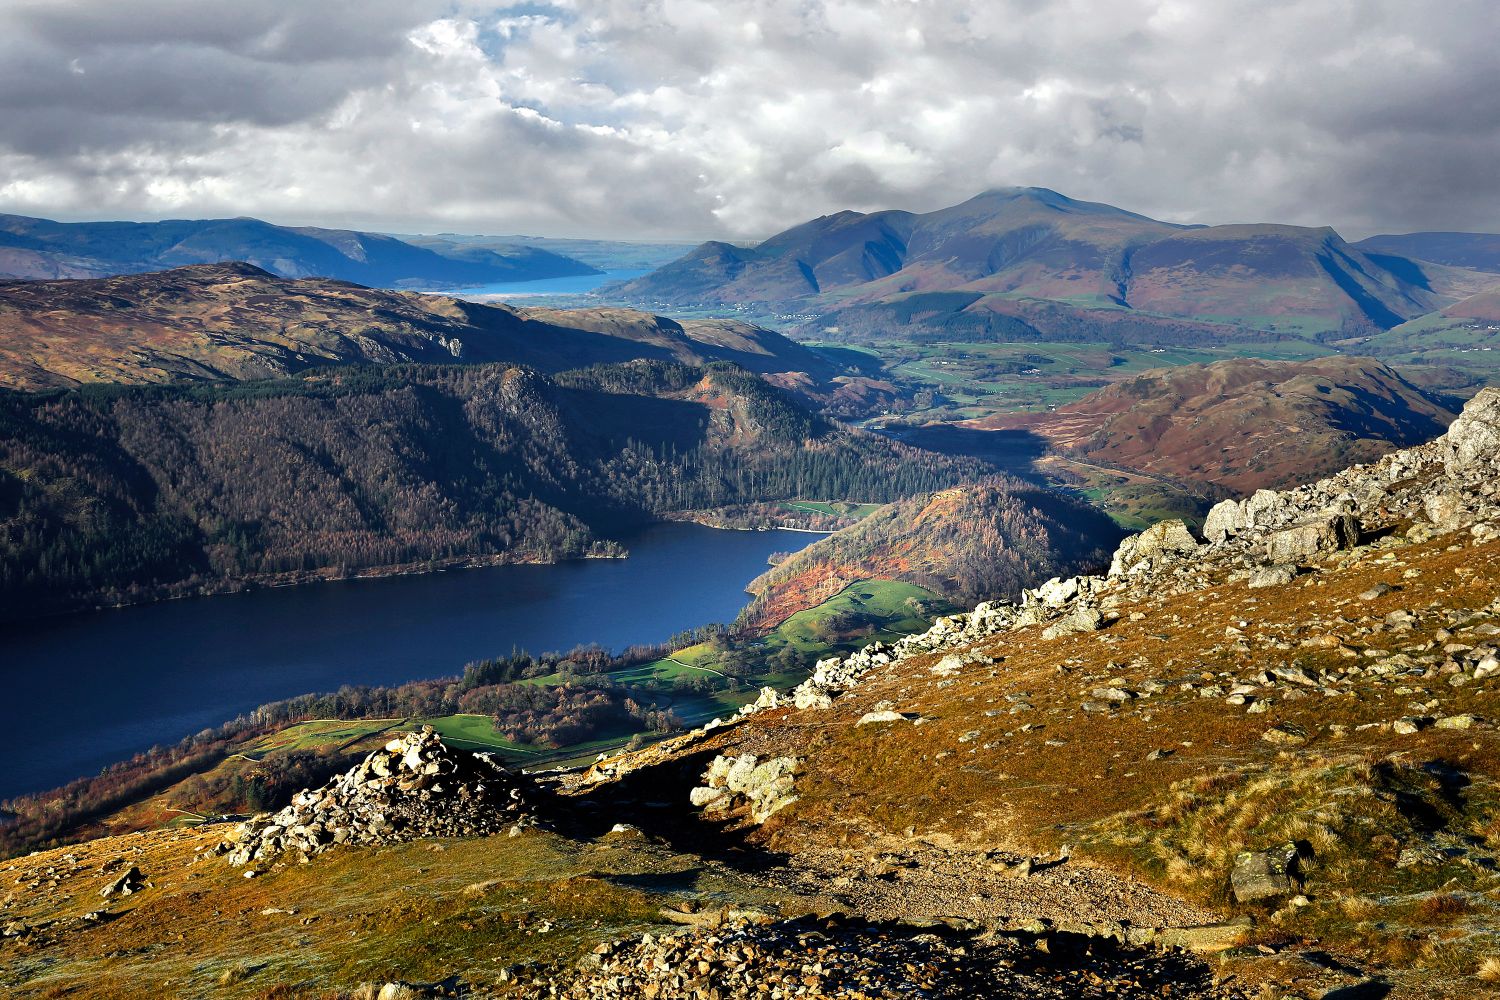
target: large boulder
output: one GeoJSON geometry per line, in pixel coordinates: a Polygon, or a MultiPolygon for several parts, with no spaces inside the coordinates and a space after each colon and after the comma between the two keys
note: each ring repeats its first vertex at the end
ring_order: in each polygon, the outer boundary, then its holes
{"type": "Polygon", "coordinates": [[[1359,543],[1360,529],[1358,520],[1351,514],[1327,514],[1266,536],[1267,557],[1272,564],[1293,564],[1329,553],[1353,547],[1359,543]]]}
{"type": "Polygon", "coordinates": [[[1185,522],[1173,519],[1160,522],[1143,532],[1128,537],[1121,542],[1114,556],[1109,573],[1109,577],[1118,577],[1139,569],[1144,570],[1167,558],[1189,555],[1198,552],[1200,545],[1185,522]]]}
{"type": "Polygon", "coordinates": [[[1235,900],[1242,903],[1276,900],[1292,894],[1297,876],[1298,851],[1295,845],[1288,843],[1272,850],[1253,852],[1242,852],[1237,855],[1230,874],[1230,884],[1235,900]]]}
{"type": "Polygon", "coordinates": [[[795,774],[800,764],[797,758],[781,757],[761,761],[752,753],[734,757],[718,756],[710,764],[703,777],[704,784],[690,791],[690,803],[710,813],[726,812],[742,804],[747,806],[752,820],[758,824],[797,800],[795,793],[795,774]]]}
{"type": "Polygon", "coordinates": [[[1453,473],[1482,462],[1494,463],[1500,456],[1500,388],[1486,387],[1472,398],[1441,440],[1444,446],[1444,462],[1448,472],[1453,473]]]}

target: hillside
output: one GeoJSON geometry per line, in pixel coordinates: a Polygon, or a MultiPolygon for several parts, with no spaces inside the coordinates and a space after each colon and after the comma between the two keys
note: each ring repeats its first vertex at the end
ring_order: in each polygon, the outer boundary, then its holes
{"type": "Polygon", "coordinates": [[[320,371],[283,381],[189,387],[92,387],[66,392],[0,395],[0,616],[16,617],[73,607],[233,588],[255,580],[286,581],[390,570],[619,554],[609,535],[670,512],[802,497],[892,500],[983,474],[980,463],[925,453],[828,422],[750,372],[722,364],[699,370],[655,361],[589,369],[560,384],[532,370],[505,365],[401,366],[320,371]]]}
{"type": "Polygon", "coordinates": [[[732,321],[676,321],[627,310],[530,310],[470,303],[443,297],[372,289],[325,279],[284,279],[245,263],[193,265],[162,272],[89,280],[0,282],[0,387],[35,389],[97,382],[144,383],[277,377],[316,367],[366,363],[504,361],[552,371],[641,358],[696,364],[726,360],[760,372],[801,372],[818,384],[836,372],[824,358],[774,332],[732,321]]]}
{"type": "Polygon", "coordinates": [[[1244,496],[1260,488],[1277,488],[1376,458],[1395,448],[1413,445],[1438,435],[1455,416],[1452,402],[1418,388],[1386,365],[1372,359],[1334,356],[1299,363],[1239,359],[1154,370],[1116,382],[1049,414],[987,418],[975,424],[990,429],[1031,429],[1064,455],[1244,496]]]}
{"type": "Polygon", "coordinates": [[[956,206],[927,214],[842,212],[792,228],[752,248],[709,243],[651,274],[607,289],[607,294],[656,306],[756,303],[818,315],[803,330],[809,335],[903,325],[917,331],[1085,339],[1101,330],[1130,341],[1190,342],[1246,336],[1319,337],[1391,327],[1479,288],[1474,273],[1350,246],[1332,230],[1273,225],[1236,225],[1190,228],[1163,223],[1107,205],[1077,201],[1041,187],[992,190],[956,206]]]}
{"type": "Polygon", "coordinates": [[[1108,519],[1081,502],[1015,480],[1003,479],[898,501],[792,555],[748,586],[755,599],[741,616],[752,628],[773,625],[799,609],[814,605],[858,580],[887,579],[913,583],[956,604],[971,604],[980,599],[1012,594],[1058,573],[1098,567],[1118,533],[1108,519]]]}
{"type": "Polygon", "coordinates": [[[241,261],[285,277],[323,277],[389,287],[438,288],[597,273],[594,268],[575,260],[535,247],[418,246],[389,235],[342,230],[279,226],[249,218],[210,220],[171,220],[153,223],[113,222],[60,223],[44,219],[0,214],[0,277],[31,279],[103,277],[168,269],[181,266],[241,261]]]}
{"type": "Polygon", "coordinates": [[[1487,233],[1420,232],[1400,235],[1377,235],[1358,242],[1356,246],[1367,252],[1389,254],[1484,272],[1500,273],[1500,235],[1487,233]]]}
{"type": "Polygon", "coordinates": [[[113,837],[9,861],[3,873],[22,888],[2,903],[10,940],[0,964],[12,988],[78,996],[319,996],[388,982],[387,996],[561,997],[836,995],[1009,998],[1465,997],[1487,995],[1497,978],[1494,904],[1500,769],[1494,735],[1500,613],[1500,390],[1485,389],[1441,439],[1302,487],[1217,506],[1203,542],[1172,521],[1121,542],[1109,574],[1052,580],[1012,604],[987,602],[914,635],[825,660],[795,691],[769,691],[737,717],[575,770],[521,774],[474,761],[409,721],[355,738],[330,726],[319,743],[362,756],[321,772],[277,814],[113,837]],[[474,776],[502,793],[489,811],[474,776]]]}
{"type": "Polygon", "coordinates": [[[1260,327],[1279,328],[1306,335],[1369,327],[1386,328],[1428,311],[1443,300],[1417,266],[1368,255],[1344,241],[1334,230],[1265,225],[1235,225],[1189,230],[1152,243],[1132,254],[1124,300],[1132,309],[1180,317],[1196,317],[1260,327]]]}

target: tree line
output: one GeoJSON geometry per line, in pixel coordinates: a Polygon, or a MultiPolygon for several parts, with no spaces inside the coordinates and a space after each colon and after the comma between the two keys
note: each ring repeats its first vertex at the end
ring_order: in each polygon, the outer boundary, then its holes
{"type": "Polygon", "coordinates": [[[636,362],[550,378],[513,365],[397,366],[317,372],[271,382],[183,387],[107,387],[43,393],[0,392],[0,617],[17,618],[63,610],[234,588],[250,581],[342,576],[391,568],[420,569],[483,561],[539,561],[624,554],[614,536],[674,512],[795,498],[889,500],[975,478],[986,470],[975,460],[924,452],[830,422],[751,373],[723,363],[701,368],[636,362]]]}

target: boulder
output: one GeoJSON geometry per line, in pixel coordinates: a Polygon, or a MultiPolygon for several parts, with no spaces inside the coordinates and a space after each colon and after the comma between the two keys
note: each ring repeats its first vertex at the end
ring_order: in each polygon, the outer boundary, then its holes
{"type": "Polygon", "coordinates": [[[1248,588],[1257,589],[1283,585],[1291,582],[1296,578],[1298,571],[1297,566],[1290,564],[1277,564],[1253,569],[1248,580],[1248,588]]]}
{"type": "Polygon", "coordinates": [[[1111,579],[1139,569],[1148,569],[1157,562],[1165,558],[1194,554],[1201,547],[1184,521],[1174,519],[1160,522],[1143,532],[1126,538],[1120,544],[1114,556],[1109,573],[1111,579]]]}
{"type": "Polygon", "coordinates": [[[1493,464],[1500,453],[1500,387],[1485,387],[1471,399],[1440,441],[1443,446],[1443,462],[1450,475],[1480,463],[1493,464]]]}
{"type": "Polygon", "coordinates": [[[1053,578],[1034,590],[1025,593],[1024,598],[1034,598],[1047,607],[1060,608],[1076,598],[1079,592],[1079,581],[1075,578],[1053,578]]]}
{"type": "Polygon", "coordinates": [[[1044,629],[1042,637],[1048,641],[1065,635],[1089,633],[1099,631],[1104,625],[1103,615],[1095,608],[1080,608],[1044,629]]]}
{"type": "Polygon", "coordinates": [[[1241,852],[1236,857],[1230,873],[1230,885],[1235,900],[1242,903],[1274,900],[1293,894],[1297,872],[1298,851],[1295,845],[1288,843],[1272,850],[1253,852],[1241,852]]]}
{"type": "Polygon", "coordinates": [[[734,757],[718,756],[709,765],[703,776],[704,784],[691,790],[689,796],[692,805],[710,812],[726,812],[738,806],[747,806],[753,820],[759,824],[795,801],[795,773],[800,764],[797,758],[781,757],[761,761],[752,753],[734,757]]]}
{"type": "Polygon", "coordinates": [[[1268,535],[1266,539],[1267,556],[1271,562],[1280,564],[1299,563],[1325,554],[1350,548],[1358,544],[1360,536],[1359,522],[1354,516],[1347,514],[1331,514],[1312,519],[1295,526],[1268,535]]]}
{"type": "Polygon", "coordinates": [[[1464,495],[1459,492],[1450,490],[1434,493],[1425,498],[1423,505],[1424,512],[1434,528],[1443,532],[1457,530],[1462,524],[1467,506],[1464,495]]]}
{"type": "Polygon", "coordinates": [[[911,721],[911,717],[899,712],[891,710],[882,710],[865,713],[855,725],[860,726],[871,724],[911,721]]]}

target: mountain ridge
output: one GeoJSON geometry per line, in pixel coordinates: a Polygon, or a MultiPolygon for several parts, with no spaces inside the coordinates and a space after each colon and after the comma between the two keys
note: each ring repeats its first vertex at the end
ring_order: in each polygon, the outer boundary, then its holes
{"type": "Polygon", "coordinates": [[[153,223],[121,222],[64,223],[24,216],[0,215],[0,277],[27,279],[103,277],[160,270],[177,266],[244,260],[283,277],[322,277],[395,287],[450,287],[600,273],[589,265],[534,247],[508,247],[503,254],[493,248],[421,246],[384,234],[313,227],[280,226],[249,217],[203,220],[165,220],[153,223]]]}
{"type": "Polygon", "coordinates": [[[928,322],[953,325],[958,317],[1012,312],[1025,321],[1038,304],[1084,316],[1123,311],[1166,338],[1172,321],[1209,323],[1224,337],[1232,330],[1315,338],[1386,329],[1450,303],[1484,283],[1473,271],[1397,256],[1367,242],[1349,244],[1331,227],[1303,227],[1264,223],[1192,227],[1166,223],[1101,203],[1077,201],[1046,188],[1003,188],[985,192],[957,205],[922,214],[892,210],[872,213],[839,212],[795,226],[751,248],[709,242],[651,274],[605,288],[604,293],[628,300],[696,305],[755,302],[820,314],[805,330],[837,327],[852,310],[903,310],[906,297],[962,293],[973,298],[943,303],[928,322]]]}
{"type": "Polygon", "coordinates": [[[0,282],[0,385],[26,390],[101,382],[135,383],[280,377],[310,368],[356,363],[507,361],[551,371],[643,358],[698,364],[725,360],[764,372],[803,372],[819,383],[834,375],[835,368],[815,353],[774,332],[729,320],[673,320],[627,310],[565,311],[478,304],[441,296],[374,289],[333,279],[280,277],[242,261],[104,278],[0,282]]]}

